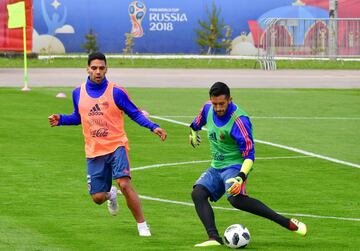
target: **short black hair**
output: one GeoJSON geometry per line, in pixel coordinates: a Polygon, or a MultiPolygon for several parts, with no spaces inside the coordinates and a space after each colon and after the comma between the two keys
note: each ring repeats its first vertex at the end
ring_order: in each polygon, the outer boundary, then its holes
{"type": "Polygon", "coordinates": [[[106,63],[106,58],[104,54],[100,52],[93,52],[89,54],[88,57],[88,66],[90,66],[91,61],[95,60],[96,59],[105,61],[105,65],[106,63]]]}
{"type": "Polygon", "coordinates": [[[215,82],[211,87],[209,91],[209,95],[211,99],[212,96],[217,97],[223,95],[225,95],[227,99],[230,97],[230,90],[228,86],[225,83],[221,82],[215,82]]]}

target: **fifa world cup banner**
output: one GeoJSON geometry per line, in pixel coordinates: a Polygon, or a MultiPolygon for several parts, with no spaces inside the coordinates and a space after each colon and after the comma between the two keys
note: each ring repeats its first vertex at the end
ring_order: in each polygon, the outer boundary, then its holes
{"type": "MultiPolygon", "coordinates": [[[[214,2],[219,12],[219,18],[226,25],[232,29],[230,40],[250,43],[240,48],[256,49],[255,36],[261,35],[262,29],[258,19],[269,13],[281,13],[278,15],[285,15],[279,10],[285,8],[290,13],[298,13],[293,18],[301,18],[301,12],[297,12],[295,8],[304,8],[312,6],[314,17],[328,17],[328,0],[243,0],[120,0],[108,0],[104,1],[86,0],[33,0],[34,10],[33,52],[40,52],[63,53],[85,52],[84,45],[87,41],[84,37],[90,34],[96,35],[96,42],[102,52],[109,53],[122,53],[126,45],[126,34],[130,34],[133,38],[133,53],[200,53],[200,48],[196,41],[197,37],[195,30],[200,29],[199,20],[208,22],[209,19],[207,9],[211,12],[214,2]],[[280,9],[276,12],[269,11],[280,9]]],[[[351,7],[360,13],[359,3],[354,0],[346,1],[354,3],[351,7]]]]}
{"type": "Polygon", "coordinates": [[[24,48],[23,37],[23,26],[26,26],[26,42],[27,50],[29,53],[32,49],[32,43],[33,21],[33,8],[31,0],[21,0],[23,1],[15,0],[1,0],[0,3],[0,51],[8,51],[23,52],[24,48]],[[14,13],[11,13],[11,6],[20,2],[24,2],[25,7],[25,11],[21,11],[18,13],[15,9],[14,13]],[[16,19],[20,19],[25,18],[24,23],[15,28],[9,28],[9,23],[11,20],[11,18],[16,19]]]}

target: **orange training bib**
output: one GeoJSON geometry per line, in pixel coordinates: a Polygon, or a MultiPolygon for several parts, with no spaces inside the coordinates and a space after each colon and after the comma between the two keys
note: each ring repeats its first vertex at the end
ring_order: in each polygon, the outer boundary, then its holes
{"type": "Polygon", "coordinates": [[[114,152],[119,146],[125,146],[128,150],[128,140],[124,128],[124,118],[123,116],[124,112],[118,108],[114,101],[113,94],[114,83],[109,83],[103,95],[98,98],[93,98],[88,95],[86,91],[85,83],[81,85],[80,93],[79,108],[85,143],[85,149],[86,157],[91,158],[114,152]]]}

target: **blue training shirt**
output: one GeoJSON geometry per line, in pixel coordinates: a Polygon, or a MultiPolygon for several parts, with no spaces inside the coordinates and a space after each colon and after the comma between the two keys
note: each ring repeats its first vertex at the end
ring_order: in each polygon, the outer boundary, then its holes
{"type": "MultiPolygon", "coordinates": [[[[133,103],[128,95],[124,89],[120,88],[113,88],[113,95],[115,103],[119,109],[123,110],[130,118],[141,126],[146,127],[152,131],[160,126],[154,123],[146,117],[138,107],[133,103]]],[[[81,124],[81,119],[78,107],[80,95],[80,87],[76,87],[72,93],[72,97],[74,109],[73,113],[69,115],[64,114],[60,114],[59,125],[77,125],[81,124]]],[[[92,82],[88,77],[86,84],[86,91],[89,96],[93,98],[97,98],[101,96],[105,91],[108,85],[108,81],[106,78],[99,84],[92,82]]]]}

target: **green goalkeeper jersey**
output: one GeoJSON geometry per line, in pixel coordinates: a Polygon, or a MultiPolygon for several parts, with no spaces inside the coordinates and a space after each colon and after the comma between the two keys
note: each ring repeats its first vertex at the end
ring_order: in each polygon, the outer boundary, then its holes
{"type": "Polygon", "coordinates": [[[235,140],[231,136],[231,131],[237,118],[241,116],[248,116],[245,112],[236,106],[236,109],[226,124],[220,127],[216,125],[213,119],[214,114],[213,107],[211,106],[208,113],[207,118],[207,122],[208,136],[210,144],[210,147],[212,158],[211,166],[217,169],[222,169],[234,165],[242,165],[244,159],[235,140]]]}

